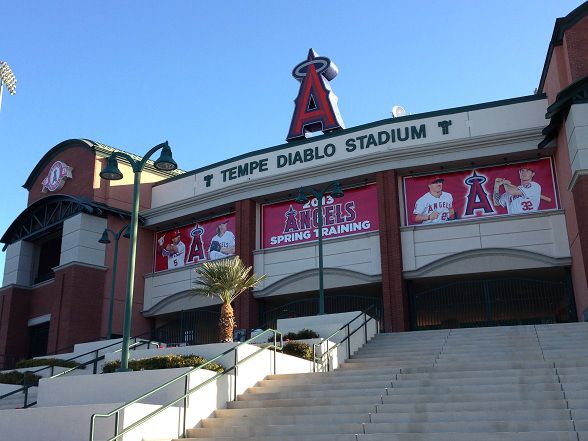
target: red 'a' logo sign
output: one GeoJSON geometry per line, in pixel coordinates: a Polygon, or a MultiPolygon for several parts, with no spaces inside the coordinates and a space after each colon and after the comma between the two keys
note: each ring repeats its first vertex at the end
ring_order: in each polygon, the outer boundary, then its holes
{"type": "Polygon", "coordinates": [[[331,90],[329,81],[336,77],[338,70],[337,66],[327,57],[321,57],[311,48],[307,59],[295,67],[292,74],[301,84],[298,96],[295,100],[295,108],[289,132],[286,139],[288,142],[298,140],[306,137],[306,133],[320,131],[325,132],[345,128],[337,106],[337,97],[331,90]]]}

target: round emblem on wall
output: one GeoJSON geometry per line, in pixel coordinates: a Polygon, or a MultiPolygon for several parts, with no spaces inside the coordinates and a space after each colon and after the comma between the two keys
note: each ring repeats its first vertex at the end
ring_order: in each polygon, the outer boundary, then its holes
{"type": "Polygon", "coordinates": [[[61,189],[64,185],[66,179],[72,179],[72,174],[73,168],[61,161],[56,161],[52,165],[46,178],[42,182],[42,192],[45,193],[49,191],[53,192],[61,189]]]}

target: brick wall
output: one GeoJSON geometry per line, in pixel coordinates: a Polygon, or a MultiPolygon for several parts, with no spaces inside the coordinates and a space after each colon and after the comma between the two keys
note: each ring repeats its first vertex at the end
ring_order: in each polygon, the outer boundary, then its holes
{"type": "Polygon", "coordinates": [[[86,146],[71,144],[57,156],[49,161],[40,173],[29,192],[28,205],[46,196],[57,194],[65,194],[75,196],[82,196],[93,200],[94,159],[95,159],[94,153],[86,146]],[[73,179],[67,179],[62,189],[54,192],[42,193],[42,182],[47,176],[51,167],[57,160],[64,162],[69,166],[73,167],[72,175],[73,179]]]}
{"type": "Polygon", "coordinates": [[[380,242],[382,265],[382,289],[384,312],[383,331],[391,332],[407,331],[409,328],[408,301],[405,290],[405,286],[402,275],[402,264],[400,234],[400,215],[397,173],[393,170],[377,173],[376,178],[378,197],[380,232],[380,242]]]}
{"type": "MultiPolygon", "coordinates": [[[[253,266],[253,252],[256,247],[256,203],[252,200],[244,200],[236,202],[236,254],[239,255],[245,266],[253,266]]],[[[241,294],[233,304],[237,320],[237,328],[242,329],[251,329],[258,325],[258,302],[253,296],[251,290],[241,294]]]]}

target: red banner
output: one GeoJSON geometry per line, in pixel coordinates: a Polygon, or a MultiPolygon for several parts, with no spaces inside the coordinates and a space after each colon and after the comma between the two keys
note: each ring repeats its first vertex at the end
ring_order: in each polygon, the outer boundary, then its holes
{"type": "Polygon", "coordinates": [[[448,173],[404,178],[405,225],[417,225],[436,224],[474,218],[501,215],[525,214],[559,208],[556,187],[551,157],[538,160],[498,166],[483,167],[448,173]]]}
{"type": "Polygon", "coordinates": [[[154,262],[154,272],[176,268],[222,258],[235,254],[235,214],[219,217],[194,224],[190,224],[179,228],[156,233],[154,248],[155,257],[154,262]]]}
{"type": "MultiPolygon", "coordinates": [[[[343,197],[335,199],[330,195],[324,196],[322,201],[323,225],[323,238],[326,239],[379,230],[376,185],[370,185],[361,188],[345,190],[343,197]]],[[[318,240],[318,202],[316,198],[311,198],[307,204],[301,204],[291,201],[262,206],[262,248],[270,248],[313,241],[318,240]]]]}

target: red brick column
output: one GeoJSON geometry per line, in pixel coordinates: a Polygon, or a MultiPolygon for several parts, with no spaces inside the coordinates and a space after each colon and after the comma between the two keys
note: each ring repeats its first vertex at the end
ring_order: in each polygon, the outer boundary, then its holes
{"type": "Polygon", "coordinates": [[[106,270],[77,264],[72,264],[56,269],[55,274],[55,295],[51,312],[51,321],[49,333],[48,350],[49,354],[55,351],[69,352],[71,346],[75,343],[95,340],[101,338],[101,327],[102,303],[106,270]]]}
{"type": "MultiPolygon", "coordinates": [[[[579,177],[572,191],[577,224],[578,228],[578,235],[582,257],[582,259],[573,262],[573,265],[582,265],[584,268],[584,274],[588,274],[588,176],[584,175],[579,177]]],[[[578,311],[577,312],[580,320],[584,319],[584,312],[587,308],[588,300],[586,293],[581,287],[574,287],[575,298],[578,311]]]]}
{"type": "Polygon", "coordinates": [[[382,267],[382,290],[384,313],[383,326],[385,332],[396,332],[409,330],[408,301],[405,290],[405,286],[402,275],[402,264],[400,234],[400,216],[397,174],[394,170],[376,173],[376,180],[378,195],[380,234],[381,263],[382,267]]]}
{"type": "MultiPolygon", "coordinates": [[[[27,357],[29,349],[28,332],[29,307],[31,295],[30,290],[20,288],[14,286],[10,286],[0,291],[0,355],[10,357],[14,357],[16,360],[27,357]]],[[[0,358],[0,364],[5,361],[0,358]]]]}
{"type": "MultiPolygon", "coordinates": [[[[253,266],[253,252],[256,248],[256,203],[252,200],[243,200],[236,203],[236,253],[241,259],[246,266],[253,266]]],[[[246,329],[250,329],[258,326],[258,303],[252,295],[251,290],[241,294],[234,303],[234,308],[237,321],[237,328],[246,329]]]]}

